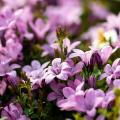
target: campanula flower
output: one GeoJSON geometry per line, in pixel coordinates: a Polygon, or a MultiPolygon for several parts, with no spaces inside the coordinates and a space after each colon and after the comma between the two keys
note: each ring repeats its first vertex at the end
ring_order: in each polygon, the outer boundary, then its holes
{"type": "Polygon", "coordinates": [[[46,71],[45,68],[48,66],[49,62],[47,62],[41,65],[39,61],[35,60],[34,59],[31,63],[31,65],[27,65],[22,68],[22,69],[26,74],[26,75],[30,80],[30,81],[32,84],[32,88],[35,89],[39,87],[39,85],[40,87],[43,80],[44,80],[44,76],[46,71]]]}
{"type": "Polygon", "coordinates": [[[69,76],[71,67],[70,66],[67,62],[63,61],[65,62],[62,62],[61,58],[56,58],[52,61],[52,65],[48,67],[45,75],[45,81],[46,83],[50,83],[52,81],[56,78],[62,80],[67,80],[69,76]]]}
{"type": "Polygon", "coordinates": [[[6,120],[30,120],[28,117],[23,114],[23,111],[20,105],[21,104],[15,103],[17,104],[11,103],[9,105],[3,108],[1,113],[1,117],[4,117],[8,119],[6,120]]]}

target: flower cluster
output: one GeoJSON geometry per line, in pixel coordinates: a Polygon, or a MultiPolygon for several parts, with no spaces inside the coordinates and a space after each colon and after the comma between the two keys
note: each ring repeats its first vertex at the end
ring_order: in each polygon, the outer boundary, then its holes
{"type": "Polygon", "coordinates": [[[90,120],[115,120],[120,119],[119,111],[120,99],[120,22],[120,13],[115,16],[113,8],[117,8],[115,2],[112,7],[109,2],[80,0],[1,0],[0,3],[0,120],[61,120],[68,119],[83,120],[81,119],[90,120]],[[54,110],[55,114],[52,114],[54,110]]]}

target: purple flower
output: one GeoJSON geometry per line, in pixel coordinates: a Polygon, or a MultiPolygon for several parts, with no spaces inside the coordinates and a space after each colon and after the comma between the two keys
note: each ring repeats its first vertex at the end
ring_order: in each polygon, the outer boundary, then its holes
{"type": "Polygon", "coordinates": [[[4,93],[6,89],[7,85],[5,81],[3,80],[1,81],[0,82],[0,95],[2,96],[4,93]]]}
{"type": "MultiPolygon", "coordinates": [[[[72,50],[80,44],[80,41],[78,41],[71,43],[69,39],[68,38],[64,38],[63,41],[63,49],[62,50],[67,57],[72,51],[72,50]]],[[[53,49],[55,53],[55,50],[58,50],[60,53],[61,51],[60,47],[58,43],[57,44],[55,40],[52,44],[52,41],[49,46],[49,49],[51,46],[51,51],[53,49]]],[[[51,52],[50,50],[49,52],[51,52]]]]}
{"type": "Polygon", "coordinates": [[[48,94],[48,101],[53,101],[57,99],[57,102],[64,98],[62,91],[62,90],[65,86],[65,85],[61,83],[56,83],[58,82],[54,81],[50,83],[50,88],[54,91],[48,94]]]}
{"type": "Polygon", "coordinates": [[[72,87],[71,86],[70,87],[68,86],[69,87],[64,87],[62,91],[63,91],[63,94],[65,98],[57,102],[57,106],[61,108],[61,110],[66,110],[68,111],[73,110],[77,110],[75,108],[77,104],[76,101],[75,96],[78,95],[84,95],[84,91],[82,90],[84,83],[84,82],[79,83],[77,87],[76,85],[75,84],[75,81],[72,87]],[[76,86],[74,89],[73,87],[75,86],[76,86]]]}
{"type": "Polygon", "coordinates": [[[101,75],[99,79],[101,80],[112,75],[114,70],[111,66],[112,65],[107,64],[104,69],[104,73],[101,75]]]}
{"type": "Polygon", "coordinates": [[[19,0],[14,1],[10,0],[3,0],[7,7],[8,6],[10,8],[18,8],[24,6],[26,4],[27,0],[23,0],[19,1],[19,0]]]}
{"type": "Polygon", "coordinates": [[[1,117],[4,117],[8,119],[6,120],[30,120],[28,117],[23,114],[23,111],[20,105],[21,104],[17,104],[11,103],[9,105],[3,108],[1,113],[1,117]]]}
{"type": "Polygon", "coordinates": [[[22,46],[19,42],[12,39],[8,39],[6,42],[6,46],[5,47],[1,47],[0,50],[0,55],[2,52],[2,56],[3,55],[7,58],[12,60],[13,61],[17,59],[19,57],[17,56],[21,54],[22,46]]]}
{"type": "Polygon", "coordinates": [[[41,0],[19,0],[21,1],[17,0],[16,1],[10,0],[3,0],[4,4],[5,4],[5,8],[13,9],[17,9],[23,7],[34,5],[39,1],[41,0]]]}
{"type": "Polygon", "coordinates": [[[80,89],[79,88],[76,92],[71,88],[65,88],[63,92],[64,92],[64,94],[67,99],[62,100],[58,102],[58,106],[62,108],[62,110],[73,110],[86,113],[88,115],[92,117],[94,117],[96,113],[96,108],[102,103],[103,97],[99,96],[96,94],[96,90],[92,89],[92,88],[87,90],[84,92],[80,89]]]}
{"type": "Polygon", "coordinates": [[[74,107],[74,105],[66,103],[68,102],[72,102],[76,105],[75,101],[71,101],[71,99],[74,100],[76,99],[74,99],[75,95],[83,95],[84,93],[84,91],[82,90],[84,86],[84,82],[83,82],[81,77],[77,77],[74,81],[68,81],[67,85],[68,83],[68,86],[64,87],[62,91],[63,91],[64,99],[61,100],[56,104],[63,109],[67,110],[71,110],[72,107],[74,107]]]}
{"type": "Polygon", "coordinates": [[[115,95],[113,91],[112,90],[108,90],[105,94],[102,90],[99,89],[97,90],[96,91],[97,96],[104,98],[103,99],[100,105],[102,108],[107,108],[109,104],[113,101],[114,101],[115,97],[115,95]]]}
{"type": "Polygon", "coordinates": [[[79,89],[77,88],[82,89],[84,84],[83,80],[84,80],[80,75],[76,75],[75,78],[74,82],[73,80],[69,80],[67,83],[67,86],[72,88],[72,89],[76,90],[79,89]],[[79,85],[80,85],[80,86],[79,87],[79,85]]]}
{"type": "Polygon", "coordinates": [[[105,19],[106,17],[107,16],[111,13],[106,9],[104,5],[98,3],[92,2],[91,1],[90,8],[91,10],[93,15],[98,18],[101,19],[105,19]],[[98,16],[98,14],[99,14],[99,15],[98,16]]]}
{"type": "MultiPolygon", "coordinates": [[[[23,41],[24,38],[27,38],[29,40],[33,39],[34,36],[32,32],[31,34],[28,30],[28,27],[26,23],[27,22],[22,21],[24,20],[19,20],[19,22],[18,20],[16,24],[20,35],[21,42],[22,41],[23,41]]],[[[23,15],[23,17],[24,17],[24,16],[23,15]]],[[[29,19],[29,18],[28,17],[28,19],[29,19]]]]}
{"type": "Polygon", "coordinates": [[[114,87],[119,88],[120,90],[120,79],[115,79],[113,83],[114,87]]]}
{"type": "Polygon", "coordinates": [[[42,49],[43,51],[41,56],[43,57],[49,55],[53,56],[55,53],[54,49],[48,44],[46,44],[42,46],[42,49]]]}
{"type": "Polygon", "coordinates": [[[34,22],[36,23],[34,25],[31,21],[30,24],[29,22],[30,26],[37,36],[37,37],[41,39],[45,37],[45,35],[48,31],[50,27],[49,23],[45,23],[42,19],[38,19],[34,22]]]}
{"type": "Polygon", "coordinates": [[[120,12],[117,16],[113,14],[109,15],[107,18],[107,22],[104,24],[107,29],[117,29],[119,33],[120,29],[120,22],[119,24],[120,16],[120,12]]]}
{"type": "Polygon", "coordinates": [[[105,120],[105,117],[103,115],[99,115],[96,120],[105,120]]]}
{"type": "Polygon", "coordinates": [[[77,96],[76,98],[77,104],[76,108],[78,111],[85,112],[90,116],[92,117],[95,116],[96,112],[96,108],[99,106],[103,99],[102,97],[98,97],[96,94],[96,91],[95,90],[91,88],[92,89],[89,89],[86,91],[84,96],[77,96]]]}
{"type": "Polygon", "coordinates": [[[50,45],[51,44],[55,43],[57,39],[56,32],[55,30],[53,31],[49,33],[48,33],[47,37],[47,41],[50,45]]]}
{"type": "Polygon", "coordinates": [[[90,76],[88,80],[88,84],[91,85],[89,86],[95,89],[96,87],[96,80],[94,76],[90,76]]]}
{"type": "Polygon", "coordinates": [[[68,6],[66,5],[72,6],[73,6],[73,5],[78,7],[79,6],[80,8],[80,1],[78,0],[73,0],[75,1],[71,0],[63,1],[65,0],[59,0],[58,3],[63,6],[68,6]]]}
{"type": "Polygon", "coordinates": [[[0,15],[0,31],[7,30],[5,29],[12,28],[14,26],[17,20],[21,14],[22,12],[21,8],[20,10],[15,11],[14,13],[11,11],[10,10],[2,13],[0,15]]]}
{"type": "Polygon", "coordinates": [[[42,46],[43,51],[42,56],[45,56],[49,54],[53,56],[57,50],[58,51],[60,52],[63,51],[66,56],[67,56],[71,53],[73,49],[77,47],[80,43],[80,41],[78,41],[71,43],[69,39],[68,38],[64,38],[63,41],[63,49],[61,50],[60,46],[59,45],[56,40],[57,40],[55,33],[54,31],[53,33],[49,34],[51,36],[48,36],[47,40],[48,38],[48,43],[50,44],[46,44],[42,46]]]}
{"type": "Polygon", "coordinates": [[[45,13],[49,20],[52,28],[56,27],[56,25],[67,25],[69,26],[73,24],[79,24],[80,22],[80,18],[79,18],[82,12],[81,8],[79,6],[73,5],[64,5],[62,6],[48,6],[46,11],[45,13]],[[65,14],[66,13],[68,14],[65,14]]]}
{"type": "Polygon", "coordinates": [[[63,83],[59,83],[55,81],[51,82],[50,85],[50,86],[53,91],[54,92],[51,92],[48,96],[48,101],[52,101],[57,99],[57,104],[60,100],[64,99],[65,96],[66,98],[71,95],[70,89],[74,94],[75,92],[73,91],[77,90],[82,89],[84,83],[83,82],[81,77],[79,76],[78,75],[74,81],[70,80],[67,82],[67,86],[63,83]]]}
{"type": "Polygon", "coordinates": [[[102,103],[102,107],[105,108],[107,108],[109,104],[113,101],[114,101],[115,97],[114,92],[112,91],[108,91],[105,95],[104,99],[102,103]]]}
{"type": "Polygon", "coordinates": [[[62,62],[61,58],[55,58],[52,62],[52,66],[49,66],[47,69],[45,76],[45,81],[47,84],[54,80],[56,78],[63,80],[67,80],[69,76],[71,67],[70,66],[67,62],[62,62]]]}
{"type": "Polygon", "coordinates": [[[107,84],[110,85],[115,85],[117,87],[119,86],[118,82],[119,84],[120,74],[120,58],[119,58],[117,59],[113,62],[112,66],[108,64],[106,65],[104,69],[104,73],[100,76],[100,80],[104,79],[105,78],[106,78],[107,84]]]}
{"type": "Polygon", "coordinates": [[[28,24],[28,22],[33,20],[33,14],[30,6],[26,6],[22,9],[23,11],[20,17],[18,18],[20,19],[17,21],[19,25],[19,20],[23,22],[28,25],[27,22],[28,24]]]}
{"type": "Polygon", "coordinates": [[[4,37],[6,41],[5,42],[10,39],[13,39],[15,41],[19,41],[14,29],[7,29],[5,33],[4,37]]]}
{"type": "Polygon", "coordinates": [[[39,61],[35,60],[34,59],[31,63],[31,65],[28,65],[24,66],[22,70],[26,73],[27,77],[29,78],[31,83],[32,83],[32,88],[35,89],[39,87],[40,85],[41,87],[41,84],[44,79],[44,77],[46,70],[45,68],[48,66],[49,62],[47,62],[42,65],[41,65],[39,61]]]}
{"type": "Polygon", "coordinates": [[[74,49],[73,52],[75,53],[71,53],[69,57],[72,58],[76,57],[80,57],[83,62],[87,65],[89,64],[91,56],[91,51],[89,51],[83,52],[83,51],[78,49],[74,49]]]}
{"type": "Polygon", "coordinates": [[[16,71],[13,69],[20,68],[20,65],[16,64],[11,64],[10,66],[9,62],[1,62],[0,65],[0,76],[4,76],[7,75],[12,77],[16,77],[17,75],[16,76],[16,71]]]}
{"type": "Polygon", "coordinates": [[[70,54],[70,56],[68,57],[72,58],[76,57],[80,57],[84,64],[85,63],[87,65],[89,65],[91,60],[95,60],[92,62],[99,63],[101,60],[102,64],[105,64],[106,63],[110,56],[113,52],[112,47],[108,46],[105,46],[101,49],[93,49],[93,48],[89,51],[83,52],[82,50],[76,49],[73,50],[74,53],[70,54]]]}
{"type": "Polygon", "coordinates": [[[72,66],[71,67],[71,76],[77,75],[78,74],[83,70],[84,64],[84,63],[80,61],[80,62],[77,63],[72,66]]]}
{"type": "Polygon", "coordinates": [[[68,54],[80,44],[80,41],[78,41],[71,43],[69,39],[67,38],[66,37],[63,41],[63,45],[64,49],[67,49],[67,54],[68,54]]]}

